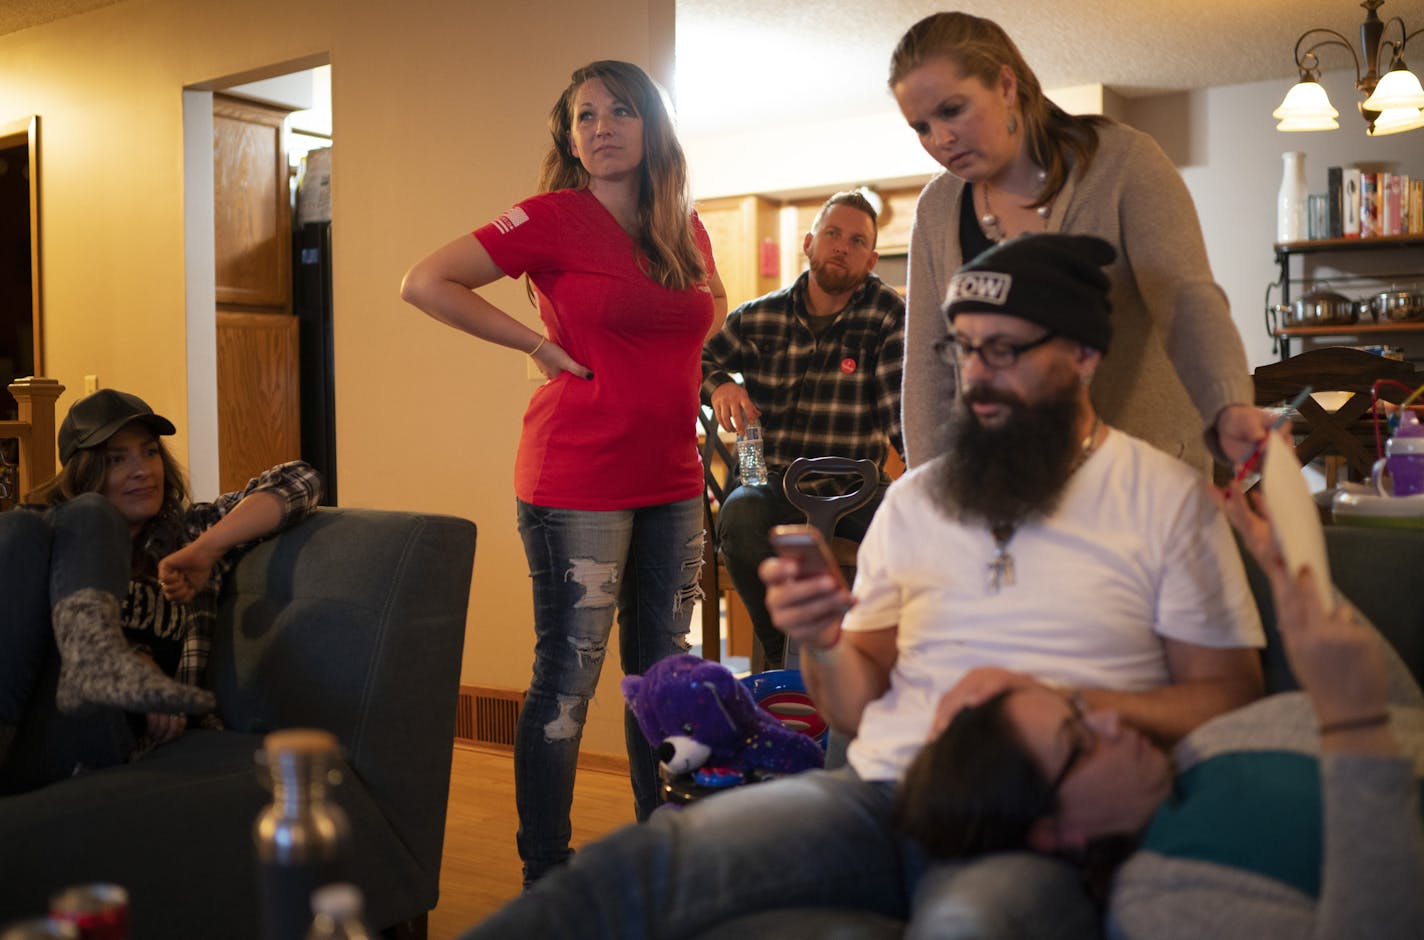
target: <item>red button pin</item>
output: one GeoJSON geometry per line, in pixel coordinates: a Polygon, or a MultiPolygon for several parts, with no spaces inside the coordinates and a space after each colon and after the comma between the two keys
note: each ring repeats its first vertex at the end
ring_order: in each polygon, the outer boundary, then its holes
{"type": "Polygon", "coordinates": [[[857,368],[857,362],[852,358],[844,358],[840,364],[840,369],[843,373],[848,375],[854,373],[857,368]]]}

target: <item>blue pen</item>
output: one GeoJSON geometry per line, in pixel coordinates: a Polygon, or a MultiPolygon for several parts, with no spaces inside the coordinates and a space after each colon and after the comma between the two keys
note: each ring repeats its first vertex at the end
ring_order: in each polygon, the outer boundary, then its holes
{"type": "Polygon", "coordinates": [[[1271,434],[1280,429],[1289,418],[1291,413],[1297,410],[1313,390],[1312,386],[1307,385],[1287,403],[1285,410],[1274,421],[1268,434],[1254,446],[1235,477],[1235,482],[1240,482],[1248,473],[1252,471],[1261,458],[1262,449],[1271,434]]]}

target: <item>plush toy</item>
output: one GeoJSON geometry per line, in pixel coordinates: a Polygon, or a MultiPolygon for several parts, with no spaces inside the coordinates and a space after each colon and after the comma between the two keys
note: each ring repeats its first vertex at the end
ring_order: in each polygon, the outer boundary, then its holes
{"type": "Polygon", "coordinates": [[[729,768],[733,779],[752,772],[787,774],[822,766],[825,758],[820,746],[808,736],[784,727],[774,716],[757,705],[750,692],[725,666],[685,653],[660,660],[643,675],[623,678],[621,688],[643,732],[673,775],[706,769],[697,781],[705,785],[718,785],[709,779],[713,768],[729,768]]]}

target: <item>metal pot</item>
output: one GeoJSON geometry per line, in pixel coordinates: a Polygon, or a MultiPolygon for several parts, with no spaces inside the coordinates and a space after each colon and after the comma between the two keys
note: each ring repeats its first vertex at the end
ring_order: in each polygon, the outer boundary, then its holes
{"type": "Polygon", "coordinates": [[[1362,302],[1354,301],[1332,291],[1314,290],[1287,305],[1275,305],[1269,309],[1280,319],[1280,327],[1329,326],[1356,323],[1361,315],[1370,316],[1370,306],[1362,302]]]}
{"type": "Polygon", "coordinates": [[[1377,321],[1400,321],[1424,319],[1424,293],[1407,290],[1389,290],[1375,294],[1370,304],[1377,321]]]}

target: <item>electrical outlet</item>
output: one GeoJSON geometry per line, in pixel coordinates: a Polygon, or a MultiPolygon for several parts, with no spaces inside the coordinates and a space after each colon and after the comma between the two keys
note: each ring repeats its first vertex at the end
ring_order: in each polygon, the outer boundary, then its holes
{"type": "Polygon", "coordinates": [[[91,394],[97,391],[99,387],[98,375],[93,374],[88,374],[84,376],[84,391],[86,395],[91,394]]]}

